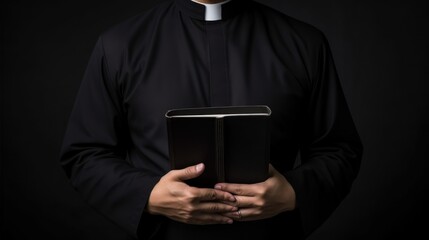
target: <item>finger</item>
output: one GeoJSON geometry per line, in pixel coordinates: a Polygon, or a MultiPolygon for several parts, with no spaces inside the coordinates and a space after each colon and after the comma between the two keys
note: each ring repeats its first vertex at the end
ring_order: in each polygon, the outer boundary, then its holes
{"type": "Polygon", "coordinates": [[[248,217],[251,217],[251,210],[249,210],[245,208],[241,208],[234,212],[232,212],[224,213],[223,216],[233,219],[235,220],[233,221],[245,221],[247,219],[251,219],[248,217]]]}
{"type": "Polygon", "coordinates": [[[239,184],[223,183],[219,183],[215,185],[215,189],[221,190],[224,191],[229,192],[235,195],[246,196],[252,196],[256,195],[255,190],[255,185],[253,184],[239,184]]]}
{"type": "Polygon", "coordinates": [[[222,191],[215,189],[198,189],[198,193],[196,194],[199,200],[202,201],[224,201],[235,202],[236,200],[234,196],[230,193],[228,192],[222,191]]]}
{"type": "Polygon", "coordinates": [[[235,196],[236,201],[234,205],[235,206],[239,208],[245,208],[258,207],[257,200],[255,197],[243,196],[235,196]]]}
{"type": "Polygon", "coordinates": [[[238,202],[236,197],[234,196],[235,197],[235,201],[234,202],[228,201],[218,201],[221,203],[226,204],[231,206],[236,207],[238,206],[238,202]]]}
{"type": "Polygon", "coordinates": [[[224,216],[228,218],[235,220],[233,221],[238,221],[242,218],[242,214],[241,212],[242,210],[241,209],[233,212],[230,212],[222,213],[222,216],[224,216]]]}
{"type": "Polygon", "coordinates": [[[238,210],[238,208],[237,207],[226,204],[215,202],[202,202],[204,203],[200,203],[197,207],[196,210],[203,213],[219,213],[234,212],[238,210]]]}
{"type": "Polygon", "coordinates": [[[232,212],[221,214],[224,216],[234,220],[235,221],[249,221],[258,220],[259,218],[257,214],[254,214],[257,212],[253,210],[255,209],[249,208],[242,208],[244,209],[240,209],[234,212],[232,212]]]}
{"type": "Polygon", "coordinates": [[[174,178],[178,180],[183,181],[195,178],[201,175],[204,170],[204,164],[202,163],[195,165],[183,169],[175,170],[174,171],[173,179],[174,178]]]}

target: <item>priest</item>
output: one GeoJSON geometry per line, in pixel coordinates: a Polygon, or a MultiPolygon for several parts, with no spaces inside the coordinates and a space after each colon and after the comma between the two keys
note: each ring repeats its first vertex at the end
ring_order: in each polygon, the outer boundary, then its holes
{"type": "Polygon", "coordinates": [[[249,0],[171,0],[162,2],[149,10],[118,23],[100,35],[92,53],[71,113],[61,152],[60,161],[73,187],[84,197],[88,204],[136,238],[143,239],[277,239],[303,239],[314,231],[328,218],[349,192],[359,171],[363,148],[341,87],[327,39],[321,31],[312,26],[259,3],[249,0]],[[198,177],[205,170],[203,164],[176,170],[170,170],[165,114],[169,109],[180,108],[235,105],[268,105],[272,111],[272,119],[269,178],[263,182],[253,184],[217,183],[211,188],[198,188],[187,185],[186,180],[198,177]]]}

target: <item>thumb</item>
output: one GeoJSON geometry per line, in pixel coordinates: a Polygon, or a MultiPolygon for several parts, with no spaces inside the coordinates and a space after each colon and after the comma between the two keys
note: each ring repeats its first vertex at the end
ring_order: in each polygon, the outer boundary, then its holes
{"type": "Polygon", "coordinates": [[[277,174],[277,170],[270,164],[269,165],[269,176],[275,176],[273,175],[277,174]]]}
{"type": "Polygon", "coordinates": [[[183,181],[195,178],[201,175],[204,170],[204,165],[203,163],[199,163],[199,164],[187,167],[187,168],[176,170],[175,177],[177,179],[183,181]]]}

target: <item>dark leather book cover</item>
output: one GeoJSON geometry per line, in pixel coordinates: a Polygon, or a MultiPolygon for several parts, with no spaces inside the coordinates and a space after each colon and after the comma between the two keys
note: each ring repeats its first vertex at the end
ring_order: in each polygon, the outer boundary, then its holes
{"type": "Polygon", "coordinates": [[[268,167],[270,155],[270,119],[271,111],[268,106],[261,105],[251,106],[236,106],[174,109],[169,110],[166,114],[170,160],[172,169],[180,169],[203,162],[205,166],[205,170],[202,175],[186,182],[192,186],[213,188],[215,184],[220,182],[241,183],[254,183],[265,181],[268,177],[268,167]]]}

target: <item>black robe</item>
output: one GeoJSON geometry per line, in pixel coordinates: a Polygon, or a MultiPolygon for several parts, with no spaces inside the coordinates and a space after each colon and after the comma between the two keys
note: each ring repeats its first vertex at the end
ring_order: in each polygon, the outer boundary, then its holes
{"type": "Polygon", "coordinates": [[[72,111],[61,151],[61,163],[72,184],[95,209],[116,223],[132,235],[147,239],[151,236],[161,239],[253,239],[258,236],[270,239],[271,235],[281,234],[283,239],[299,239],[315,230],[334,210],[349,191],[358,173],[362,152],[362,146],[342,91],[327,40],[322,31],[257,2],[234,0],[222,6],[222,21],[204,21],[204,6],[187,0],[174,0],[160,3],[156,7],[123,21],[101,34],[93,51],[72,111]],[[251,222],[237,222],[231,225],[216,225],[202,226],[181,224],[164,217],[149,215],[144,209],[151,191],[161,176],[170,170],[165,115],[166,111],[173,108],[250,104],[267,105],[272,109],[271,163],[294,187],[297,199],[297,210],[280,214],[270,219],[251,222]]]}

